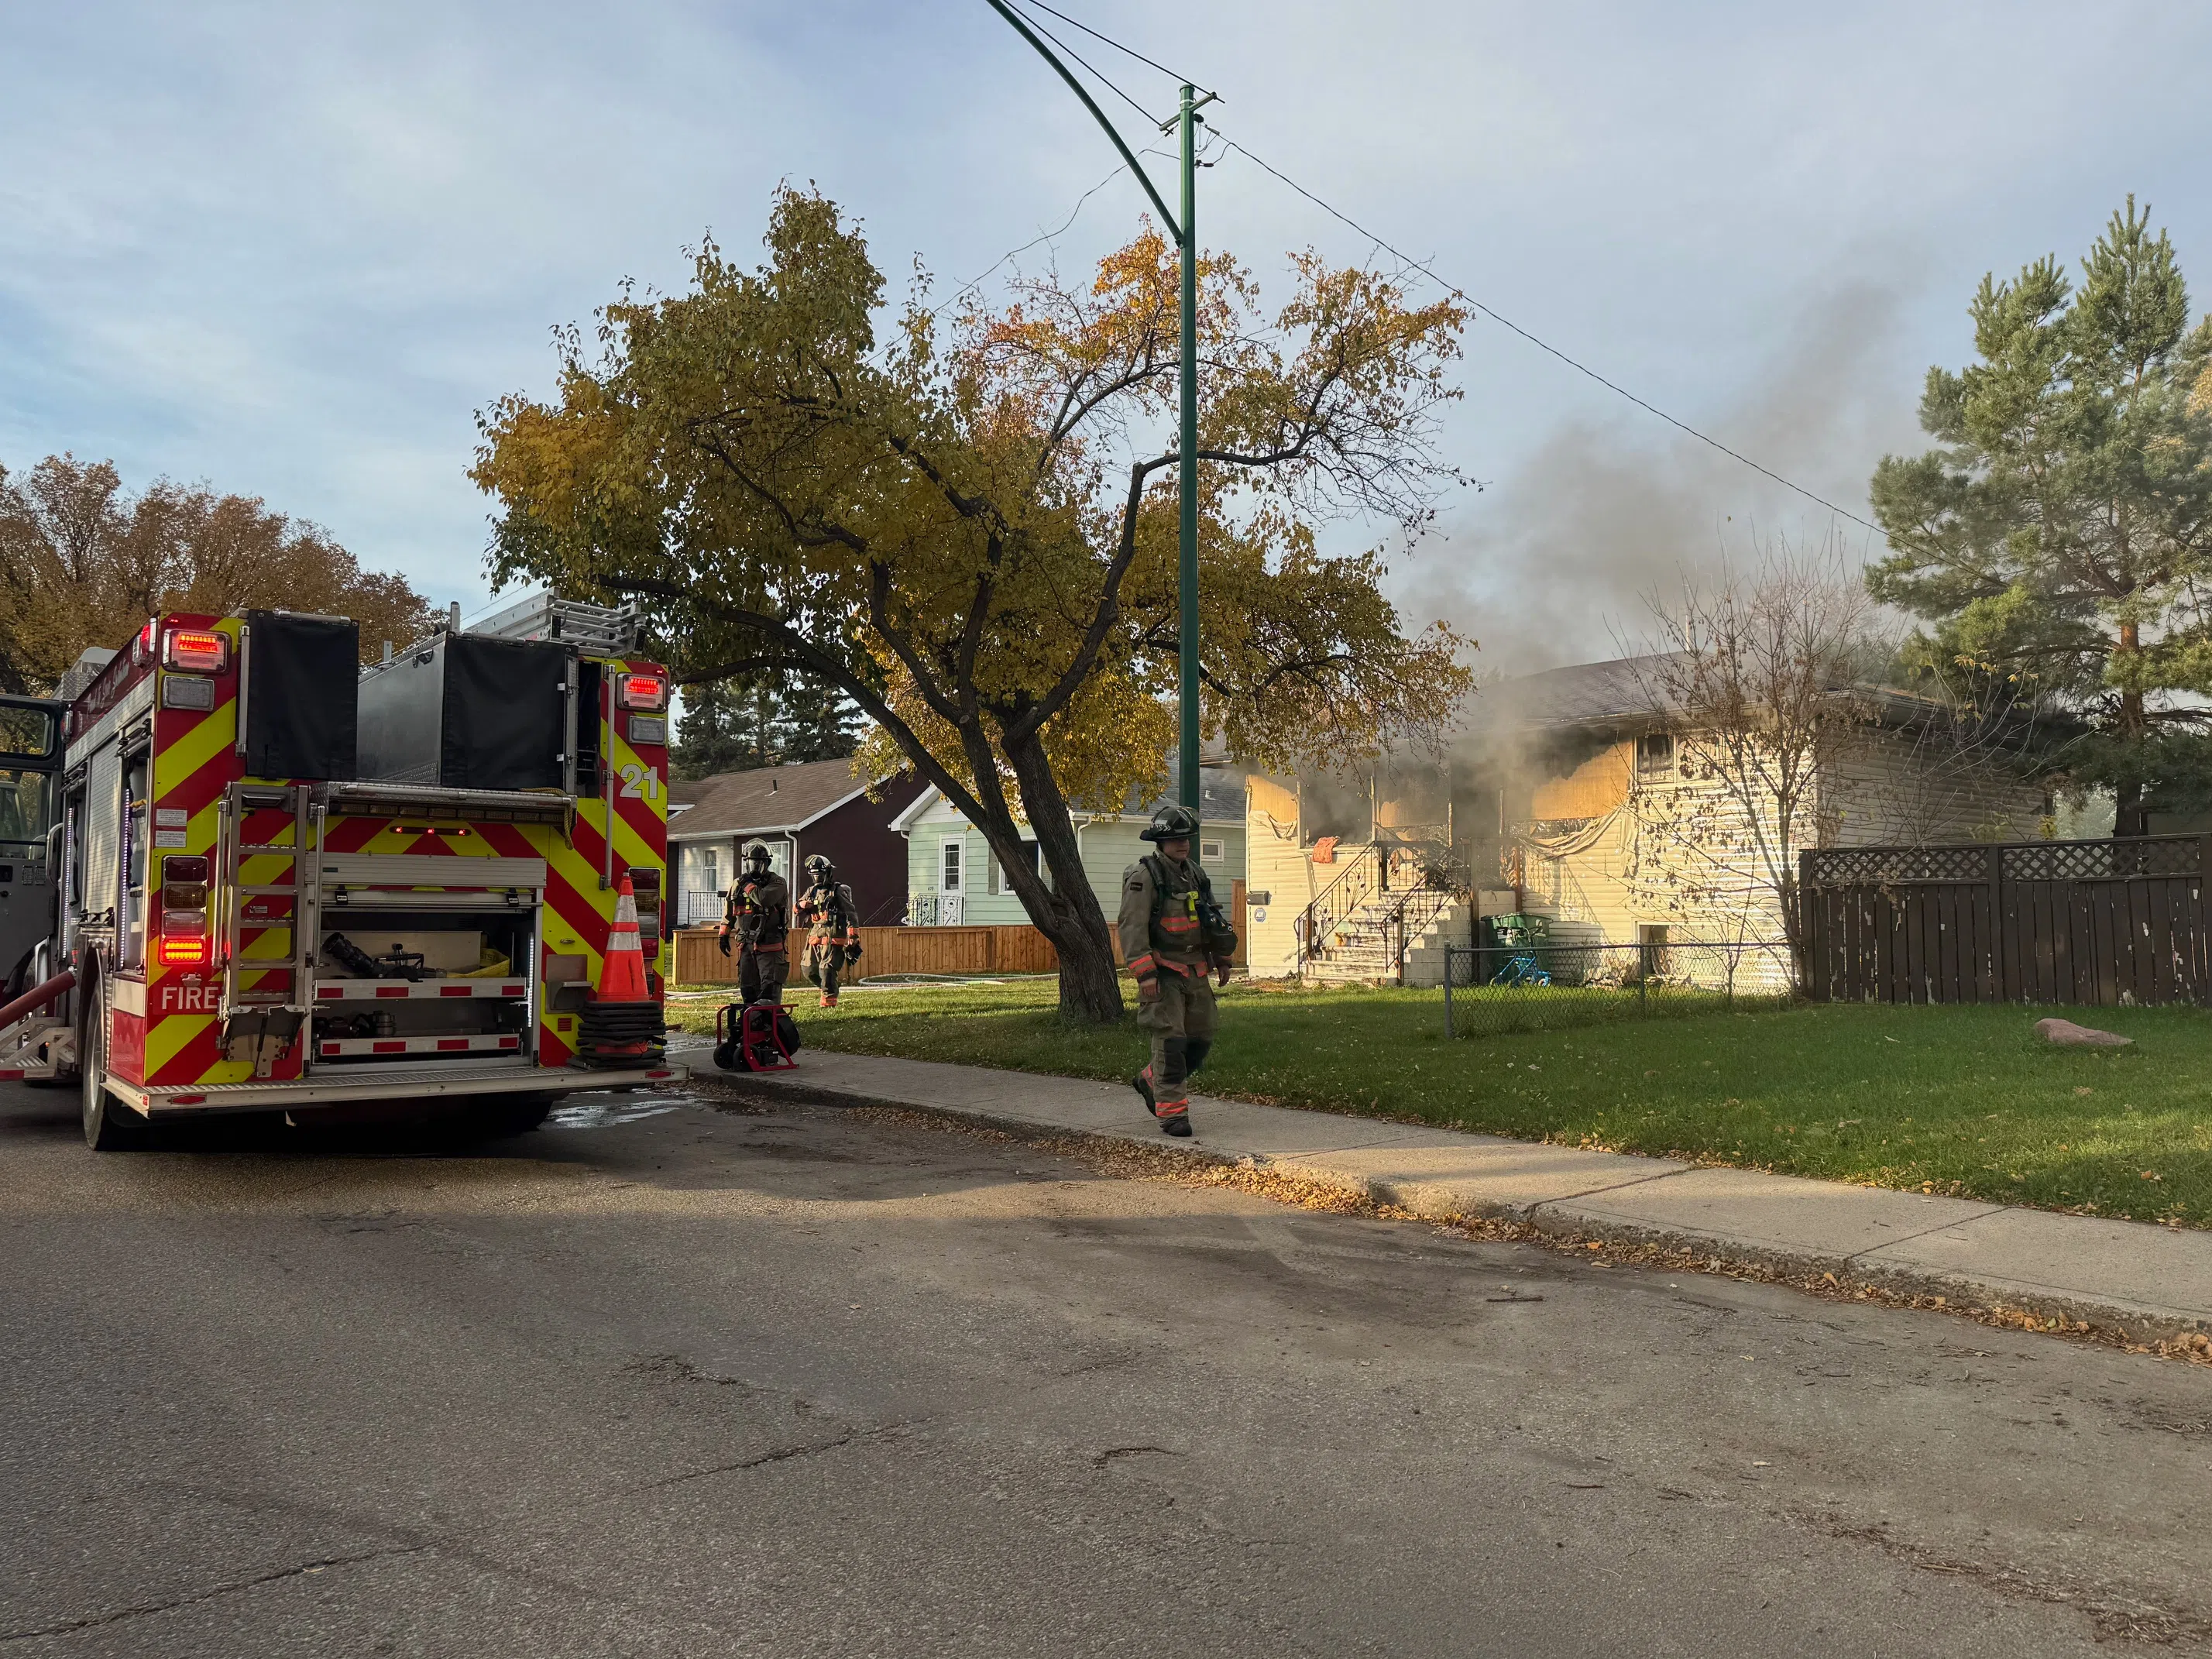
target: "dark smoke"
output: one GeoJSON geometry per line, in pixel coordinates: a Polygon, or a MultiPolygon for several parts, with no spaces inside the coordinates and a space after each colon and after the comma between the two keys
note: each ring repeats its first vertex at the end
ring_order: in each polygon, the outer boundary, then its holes
{"type": "MultiPolygon", "coordinates": [[[[1613,658],[1646,631],[1648,593],[1711,572],[1727,554],[1741,562],[1771,532],[1812,544],[1838,528],[1843,543],[1861,560],[1881,552],[1867,532],[1626,404],[1619,415],[1571,422],[1558,430],[1517,470],[1455,513],[1401,565],[1396,596],[1409,627],[1441,618],[1482,641],[1481,667],[1491,675],[1613,658]]],[[[1915,419],[1920,372],[1900,352],[1902,293],[1868,282],[1840,286],[1806,311],[1781,359],[1759,378],[1754,393],[1701,424],[1703,430],[1863,517],[1868,480],[1884,450],[1910,453],[1925,445],[1915,419]]]]}

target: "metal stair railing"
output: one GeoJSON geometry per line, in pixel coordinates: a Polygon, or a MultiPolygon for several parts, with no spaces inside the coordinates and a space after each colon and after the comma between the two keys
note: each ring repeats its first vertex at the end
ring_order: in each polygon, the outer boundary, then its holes
{"type": "Polygon", "coordinates": [[[1300,969],[1327,955],[1328,948],[1323,941],[1381,890],[1382,860],[1388,856],[1386,848],[1371,846],[1359,849],[1359,854],[1303,910],[1296,930],[1297,960],[1300,969]]]}

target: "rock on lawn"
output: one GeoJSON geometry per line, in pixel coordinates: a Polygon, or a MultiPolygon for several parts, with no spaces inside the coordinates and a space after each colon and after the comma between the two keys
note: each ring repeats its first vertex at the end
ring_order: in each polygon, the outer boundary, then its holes
{"type": "Polygon", "coordinates": [[[2037,1021],[2034,1030],[2053,1045],[2112,1048],[2132,1046],[2133,1039],[2112,1032],[2082,1026],[2063,1018],[2051,1018],[2037,1021]]]}

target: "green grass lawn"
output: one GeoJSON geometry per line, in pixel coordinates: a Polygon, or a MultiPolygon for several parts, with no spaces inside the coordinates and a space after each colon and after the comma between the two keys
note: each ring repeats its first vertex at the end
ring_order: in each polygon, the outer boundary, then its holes
{"type": "MultiPolygon", "coordinates": [[[[1422,1121],[1519,1137],[2190,1225],[2212,1225],[2212,1013],[2172,1008],[2062,1011],[2136,1039],[2136,1048],[2116,1051],[2052,1049],[2033,1034],[2037,1009],[1816,1006],[1704,1012],[1446,1042],[1439,993],[1392,990],[1284,991],[1238,985],[1224,993],[1220,1038],[1197,1085],[1205,1091],[1279,1104],[1422,1121]]],[[[1143,1061],[1144,1042],[1133,1021],[1109,1030],[1068,1026],[1057,1016],[1055,981],[851,992],[834,1013],[795,1006],[807,1042],[821,1048],[946,1060],[1088,1078],[1125,1079],[1143,1061]]],[[[678,1019],[711,1030],[714,1000],[701,1000],[678,1019]]]]}

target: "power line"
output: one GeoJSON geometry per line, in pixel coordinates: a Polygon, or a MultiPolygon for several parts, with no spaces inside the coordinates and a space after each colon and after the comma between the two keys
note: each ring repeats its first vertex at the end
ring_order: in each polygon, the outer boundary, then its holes
{"type": "Polygon", "coordinates": [[[1042,243],[1053,240],[1070,228],[1089,200],[1109,184],[1128,170],[1126,163],[1116,167],[1079,197],[1066,220],[1054,230],[1044,233],[1004,255],[986,270],[956,290],[956,295],[977,289],[982,283],[1010,261],[1042,243]]]}
{"type": "MultiPolygon", "coordinates": [[[[1137,111],[1152,126],[1159,125],[1158,118],[1112,80],[1084,58],[1040,21],[1032,17],[1028,20],[1033,27],[1098,81],[1137,111]]],[[[1012,3],[1021,4],[1022,0],[1009,0],[1012,3]]],[[[1062,15],[1054,11],[1053,15],[1059,16],[1062,15]]]]}
{"type": "Polygon", "coordinates": [[[1199,86],[1190,76],[1181,74],[1045,3],[1043,0],[1022,0],[1022,3],[1042,10],[1132,58],[1170,76],[1180,84],[1190,84],[1221,102],[1218,94],[1211,94],[1210,89],[1199,86]]]}
{"type": "Polygon", "coordinates": [[[1536,336],[1439,276],[1427,263],[1413,258],[1308,190],[1239,143],[1218,131],[1222,142],[1305,199],[1400,260],[1406,267],[1422,272],[1446,292],[1582,374],[1705,445],[1838,515],[1880,535],[1886,534],[1879,526],[1797,483],[1665,411],[1536,336]]]}

